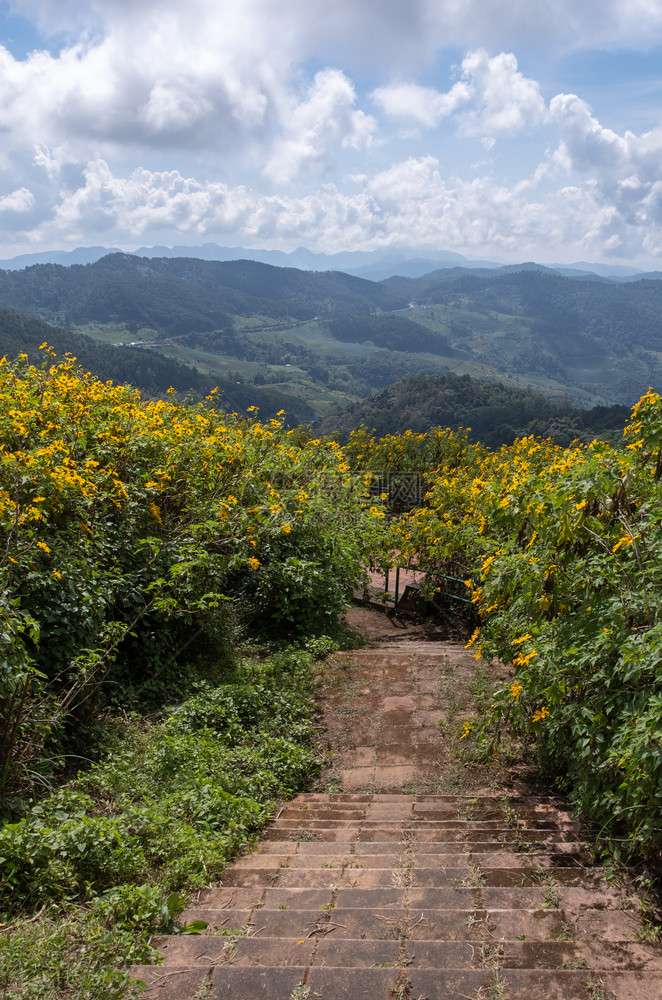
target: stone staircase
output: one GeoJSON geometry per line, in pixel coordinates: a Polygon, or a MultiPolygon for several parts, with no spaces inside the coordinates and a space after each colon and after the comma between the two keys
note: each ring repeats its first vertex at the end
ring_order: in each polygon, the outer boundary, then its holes
{"type": "Polygon", "coordinates": [[[639,900],[622,885],[605,882],[603,869],[592,866],[574,823],[556,800],[521,797],[339,793],[300,795],[285,806],[266,830],[257,850],[240,858],[224,871],[220,886],[201,893],[195,906],[183,914],[183,921],[205,920],[208,928],[203,934],[160,937],[154,942],[165,958],[162,965],[135,967],[131,972],[146,983],[145,1000],[390,1000],[662,1000],[662,953],[659,945],[646,941],[639,900]]]}

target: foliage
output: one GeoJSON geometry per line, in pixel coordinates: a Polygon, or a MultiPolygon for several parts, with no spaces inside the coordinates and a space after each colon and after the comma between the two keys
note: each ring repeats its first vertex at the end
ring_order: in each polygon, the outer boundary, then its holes
{"type": "Polygon", "coordinates": [[[344,605],[348,590],[360,579],[362,553],[381,528],[373,506],[365,505],[363,480],[351,475],[338,446],[288,431],[277,417],[265,422],[220,414],[213,407],[214,392],[201,404],[188,407],[169,400],[144,402],[135,390],[100,382],[76,368],[73,359],[52,367],[49,356],[38,369],[25,361],[0,364],[0,617],[0,728],[5,735],[0,747],[0,795],[26,791],[50,772],[42,749],[46,740],[56,755],[71,728],[89,725],[106,702],[139,704],[147,694],[158,701],[187,663],[214,678],[231,662],[230,640],[237,615],[258,625],[261,632],[297,637],[322,631],[344,605]]]}
{"type": "Polygon", "coordinates": [[[376,455],[400,468],[415,468],[417,450],[427,492],[424,503],[398,520],[392,546],[424,568],[429,593],[442,586],[441,573],[464,577],[482,621],[471,640],[479,656],[496,657],[513,667],[483,726],[483,735],[497,751],[501,730],[506,725],[536,741],[542,765],[584,813],[598,822],[616,855],[649,855],[662,847],[662,626],[659,619],[662,588],[662,399],[650,390],[636,405],[626,431],[627,449],[614,449],[600,442],[563,448],[527,437],[497,451],[469,444],[465,436],[449,432],[388,438],[381,442],[361,442],[360,462],[373,461],[376,455]]]}
{"type": "MultiPolygon", "coordinates": [[[[536,268],[474,269],[451,268],[420,277],[370,281],[337,272],[311,272],[244,261],[207,261],[190,259],[144,259],[117,253],[85,266],[38,265],[15,271],[0,271],[0,305],[106,341],[123,341],[122,348],[96,344],[60,329],[30,342],[32,319],[20,321],[6,312],[0,313],[0,350],[11,356],[47,339],[61,352],[72,351],[100,377],[131,382],[152,393],[163,393],[168,385],[204,396],[214,384],[221,388],[227,409],[243,410],[254,402],[269,416],[284,408],[294,421],[308,421],[410,374],[441,374],[455,368],[479,378],[507,380],[526,392],[537,392],[583,405],[618,403],[630,406],[649,384],[662,381],[658,351],[662,282],[655,280],[619,283],[591,277],[573,278],[536,268]],[[129,346],[137,341],[150,346],[129,346]]],[[[562,445],[583,434],[580,418],[549,413],[547,426],[526,426],[506,400],[507,414],[496,399],[493,418],[500,440],[510,443],[516,434],[554,435],[562,445]]],[[[475,420],[437,415],[422,425],[413,411],[407,425],[418,432],[433,424],[469,424],[486,441],[491,417],[484,411],[485,425],[479,429],[475,420]]],[[[394,421],[387,425],[362,417],[382,434],[405,429],[394,421]]]]}
{"type": "Polygon", "coordinates": [[[407,430],[422,434],[432,427],[459,429],[465,426],[469,440],[495,447],[513,443],[516,438],[526,436],[551,437],[559,444],[568,445],[575,439],[590,441],[597,435],[615,441],[622,436],[622,428],[630,412],[625,406],[595,407],[590,410],[581,410],[569,405],[565,400],[552,400],[538,393],[454,374],[438,375],[425,374],[409,376],[372,394],[366,399],[342,410],[337,409],[328,414],[318,426],[318,433],[332,435],[342,442],[351,439],[360,427],[373,428],[376,435],[400,435],[407,430]]]}
{"type": "MultiPolygon", "coordinates": [[[[300,651],[240,662],[221,686],[201,685],[197,695],[170,709],[166,716],[146,723],[137,716],[119,726],[103,760],[31,808],[21,822],[5,825],[0,835],[0,862],[3,871],[0,910],[13,924],[0,938],[0,985],[5,996],[23,1000],[72,996],[97,1000],[125,996],[129,976],[117,970],[123,965],[154,960],[149,935],[177,931],[176,918],[183,908],[182,892],[210,883],[237,851],[251,842],[278,800],[304,785],[317,770],[312,711],[313,657],[300,651]],[[44,906],[46,914],[32,925],[25,917],[44,906]]],[[[197,928],[191,925],[179,930],[193,934],[197,928]]]]}

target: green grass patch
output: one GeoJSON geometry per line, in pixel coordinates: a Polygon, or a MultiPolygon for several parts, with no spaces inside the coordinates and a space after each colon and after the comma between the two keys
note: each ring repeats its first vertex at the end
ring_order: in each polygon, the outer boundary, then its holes
{"type": "Polygon", "coordinates": [[[176,930],[176,917],[184,907],[183,893],[210,883],[239,851],[253,842],[278,801],[305,786],[319,767],[313,744],[313,654],[298,649],[241,661],[220,685],[200,684],[197,694],[148,721],[137,716],[115,721],[104,759],[32,807],[20,821],[5,825],[0,834],[0,861],[3,871],[0,920],[6,929],[0,936],[0,992],[12,1000],[113,1000],[124,996],[130,979],[122,967],[154,958],[149,935],[176,930]]]}

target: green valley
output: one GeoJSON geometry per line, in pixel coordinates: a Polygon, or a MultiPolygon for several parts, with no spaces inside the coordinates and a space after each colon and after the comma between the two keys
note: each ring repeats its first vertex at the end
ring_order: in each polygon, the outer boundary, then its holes
{"type": "MultiPolygon", "coordinates": [[[[285,408],[292,422],[314,420],[407,376],[455,372],[581,406],[631,404],[650,386],[662,383],[662,282],[650,279],[619,283],[592,275],[572,277],[522,264],[522,269],[443,269],[419,278],[390,278],[378,283],[338,272],[310,272],[247,261],[206,261],[189,258],[145,259],[117,253],[85,266],[36,265],[20,271],[0,271],[0,304],[124,352],[134,370],[178,362],[178,389],[204,393],[211,382],[220,386],[227,409],[258,405],[266,416],[285,408]]],[[[129,379],[149,391],[160,391],[155,378],[146,381],[135,371],[129,379]]],[[[112,377],[129,378],[113,370],[112,377]]]]}

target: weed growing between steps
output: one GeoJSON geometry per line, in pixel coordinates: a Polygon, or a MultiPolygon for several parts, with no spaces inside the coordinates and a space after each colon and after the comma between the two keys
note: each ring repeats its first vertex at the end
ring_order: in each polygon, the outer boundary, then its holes
{"type": "Polygon", "coordinates": [[[253,840],[279,799],[302,787],[318,768],[313,743],[313,655],[300,649],[241,662],[219,687],[200,685],[199,693],[148,722],[135,716],[115,725],[106,759],[35,805],[22,821],[5,826],[0,835],[0,857],[4,875],[0,896],[5,931],[0,937],[0,993],[9,1000],[110,1000],[124,996],[129,978],[117,969],[126,964],[148,962],[153,955],[148,938],[156,932],[173,933],[184,902],[177,893],[206,885],[220,873],[231,857],[253,840]]]}

